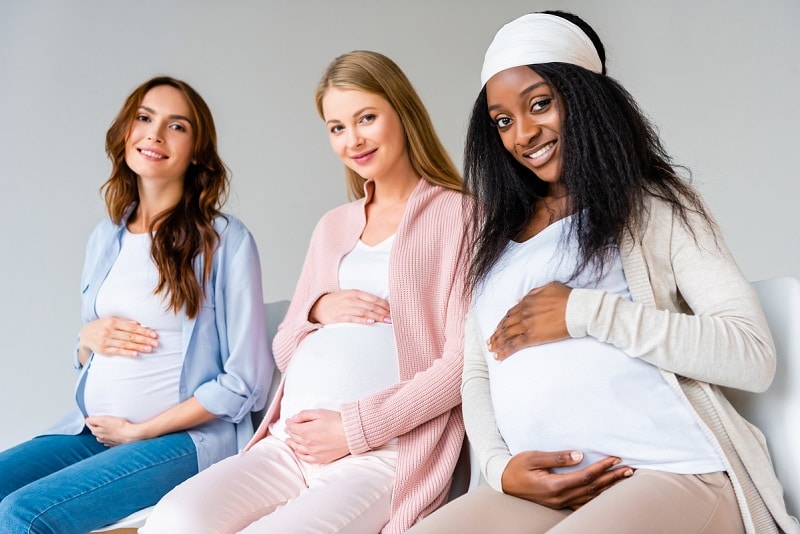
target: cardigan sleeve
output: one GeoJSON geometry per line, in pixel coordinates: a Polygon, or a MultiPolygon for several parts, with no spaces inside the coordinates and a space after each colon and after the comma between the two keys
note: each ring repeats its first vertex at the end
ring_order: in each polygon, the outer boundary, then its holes
{"type": "Polygon", "coordinates": [[[490,390],[488,369],[484,353],[482,338],[474,312],[472,310],[467,317],[465,331],[464,361],[463,376],[461,388],[463,414],[467,435],[480,463],[482,472],[487,481],[493,489],[502,492],[502,474],[512,456],[497,426],[490,390]]]}
{"type": "Polygon", "coordinates": [[[229,222],[222,236],[226,243],[217,252],[219,264],[213,287],[216,304],[216,309],[201,311],[208,318],[197,316],[198,342],[189,349],[206,358],[222,357],[222,369],[215,377],[200,384],[194,392],[195,396],[208,411],[227,421],[238,423],[252,411],[261,409],[266,401],[267,393],[274,369],[274,364],[269,348],[265,321],[260,259],[254,238],[239,221],[229,216],[229,222]],[[215,323],[220,349],[212,352],[205,349],[201,330],[214,328],[215,323]]]}
{"type": "Polygon", "coordinates": [[[635,302],[595,289],[572,289],[567,306],[567,325],[571,337],[592,336],[619,348],[631,357],[640,358],[670,372],[700,381],[756,392],[765,391],[770,384],[775,371],[776,359],[774,344],[756,294],[736,264],[715,224],[688,210],[688,224],[682,223],[664,203],[654,201],[641,246],[642,254],[653,261],[625,271],[635,302]],[[636,302],[635,287],[643,277],[647,286],[653,287],[654,303],[636,302]],[[648,247],[669,247],[660,261],[648,247]]]}

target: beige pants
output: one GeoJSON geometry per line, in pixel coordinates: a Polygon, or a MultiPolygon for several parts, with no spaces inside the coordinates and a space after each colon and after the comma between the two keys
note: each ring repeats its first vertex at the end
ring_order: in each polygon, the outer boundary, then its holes
{"type": "Polygon", "coordinates": [[[487,486],[482,486],[438,510],[411,529],[407,534],[482,534],[493,533],[514,534],[518,533],[583,534],[591,533],[638,534],[696,534],[744,534],[744,527],[730,480],[724,472],[701,475],[682,475],[639,469],[634,475],[604,492],[577,511],[552,509],[521,499],[500,493],[487,486]]]}
{"type": "Polygon", "coordinates": [[[323,466],[300,462],[286,444],[272,436],[267,436],[248,451],[226,459],[212,466],[175,488],[159,502],[140,533],[144,534],[257,533],[377,533],[389,520],[391,495],[395,478],[397,449],[391,446],[360,455],[351,455],[323,466]]]}

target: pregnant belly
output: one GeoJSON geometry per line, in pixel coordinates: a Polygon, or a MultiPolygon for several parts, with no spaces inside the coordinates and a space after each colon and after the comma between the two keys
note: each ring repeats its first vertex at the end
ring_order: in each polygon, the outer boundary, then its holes
{"type": "Polygon", "coordinates": [[[154,354],[133,358],[95,355],[88,370],[84,390],[84,402],[88,415],[110,415],[124,418],[134,423],[146,421],[179,403],[179,385],[182,366],[182,354],[154,354]]]}

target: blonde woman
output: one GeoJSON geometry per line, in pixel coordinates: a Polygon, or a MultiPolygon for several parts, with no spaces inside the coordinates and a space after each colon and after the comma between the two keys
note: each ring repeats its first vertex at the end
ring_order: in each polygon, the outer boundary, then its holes
{"type": "Polygon", "coordinates": [[[426,111],[408,79],[391,59],[375,52],[355,51],[336,58],[326,71],[317,89],[317,109],[325,123],[333,150],[345,164],[349,193],[357,200],[328,212],[316,226],[292,302],[273,344],[278,367],[286,372],[282,387],[247,450],[179,486],[158,505],[142,532],[196,533],[201,532],[402,532],[444,502],[463,439],[459,389],[463,344],[465,242],[463,232],[461,178],[439,142],[426,111]]]}

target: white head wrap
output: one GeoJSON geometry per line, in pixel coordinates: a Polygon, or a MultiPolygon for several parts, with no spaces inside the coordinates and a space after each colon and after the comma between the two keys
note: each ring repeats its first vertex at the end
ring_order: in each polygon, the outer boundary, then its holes
{"type": "Polygon", "coordinates": [[[504,25],[496,34],[486,53],[481,74],[482,87],[495,74],[503,70],[517,66],[557,62],[573,64],[596,73],[602,73],[602,64],[597,51],[591,40],[578,26],[559,16],[541,13],[535,13],[522,16],[504,25]]]}

